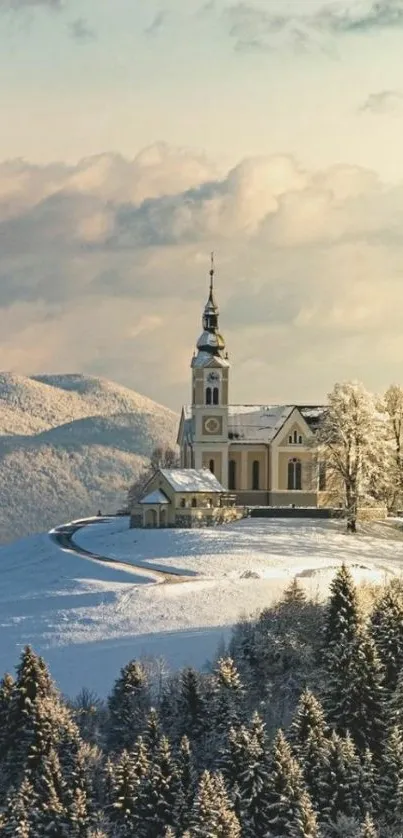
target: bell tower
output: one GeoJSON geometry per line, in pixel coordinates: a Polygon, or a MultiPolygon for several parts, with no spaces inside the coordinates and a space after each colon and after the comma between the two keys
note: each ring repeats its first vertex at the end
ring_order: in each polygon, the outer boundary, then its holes
{"type": "Polygon", "coordinates": [[[214,288],[215,272],[213,252],[211,258],[209,295],[203,313],[202,321],[203,331],[197,342],[197,350],[194,354],[191,364],[192,374],[192,413],[194,468],[210,468],[224,487],[228,488],[228,416],[229,374],[230,366],[224,340],[219,331],[219,310],[215,299],[214,288]]]}

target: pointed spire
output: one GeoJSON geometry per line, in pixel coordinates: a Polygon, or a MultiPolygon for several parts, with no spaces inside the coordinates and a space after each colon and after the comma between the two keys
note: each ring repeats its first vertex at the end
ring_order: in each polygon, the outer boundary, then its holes
{"type": "MultiPolygon", "coordinates": [[[[211,357],[212,355],[223,359],[223,353],[225,349],[225,343],[223,338],[219,332],[218,316],[219,312],[218,306],[215,299],[214,292],[215,267],[214,260],[214,252],[211,251],[209,276],[210,278],[208,299],[203,312],[203,333],[197,343],[198,352],[205,353],[211,357]]],[[[197,359],[193,359],[195,363],[197,359]]]]}

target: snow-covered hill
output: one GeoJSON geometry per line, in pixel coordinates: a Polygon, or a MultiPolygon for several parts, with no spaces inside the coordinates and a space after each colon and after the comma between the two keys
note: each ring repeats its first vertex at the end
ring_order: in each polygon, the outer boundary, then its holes
{"type": "Polygon", "coordinates": [[[173,412],[126,388],[98,378],[79,375],[47,375],[28,377],[3,372],[0,376],[0,542],[47,529],[65,520],[92,514],[99,508],[112,511],[124,503],[127,488],[156,444],[174,444],[178,418],[173,412]]]}
{"type": "Polygon", "coordinates": [[[403,568],[403,538],[382,526],[356,538],[346,536],[341,522],[249,519],[226,526],[203,530],[128,530],[128,519],[118,518],[84,527],[75,536],[75,541],[87,550],[133,564],[133,568],[102,563],[61,550],[44,534],[0,547],[0,674],[13,668],[24,644],[29,643],[46,658],[62,690],[74,696],[83,685],[105,696],[121,668],[130,658],[144,656],[164,657],[173,667],[192,663],[200,667],[215,655],[220,641],[228,636],[231,625],[243,614],[252,614],[273,602],[296,574],[310,595],[325,595],[336,568],[344,561],[350,566],[356,580],[370,580],[382,583],[391,575],[400,575],[403,568]],[[185,579],[156,584],[144,569],[182,572],[185,579]]]}

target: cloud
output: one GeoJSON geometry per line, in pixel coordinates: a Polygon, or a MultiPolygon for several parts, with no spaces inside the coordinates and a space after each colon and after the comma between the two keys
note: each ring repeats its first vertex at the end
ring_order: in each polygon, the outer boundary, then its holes
{"type": "Polygon", "coordinates": [[[403,91],[399,90],[384,90],[375,93],[371,93],[359,108],[359,112],[368,112],[372,114],[380,115],[397,111],[403,106],[403,91]]]}
{"type": "Polygon", "coordinates": [[[166,10],[161,10],[157,12],[149,25],[144,31],[145,34],[150,37],[155,36],[160,33],[165,26],[169,17],[169,12],[166,10]]]}
{"type": "Polygon", "coordinates": [[[269,11],[266,4],[244,2],[232,3],[224,11],[229,23],[230,33],[238,50],[265,50],[282,43],[291,44],[295,47],[304,49],[313,44],[321,47],[321,38],[326,35],[335,38],[343,36],[365,34],[403,28],[403,0],[374,0],[362,3],[357,0],[346,2],[327,4],[312,12],[295,12],[275,14],[269,11]]]}
{"type": "Polygon", "coordinates": [[[54,10],[58,10],[64,8],[64,0],[0,0],[0,12],[11,11],[19,12],[17,11],[40,9],[40,8],[54,10]]]}
{"type": "Polygon", "coordinates": [[[336,378],[363,377],[369,387],[380,388],[401,375],[399,359],[403,353],[401,329],[403,242],[403,184],[382,184],[375,173],[356,166],[339,165],[323,170],[306,170],[287,154],[246,159],[227,171],[218,170],[214,163],[188,150],[159,145],[146,149],[132,160],[110,153],[87,158],[76,165],[35,166],[20,160],[0,164],[0,239],[3,247],[0,274],[0,367],[25,372],[80,370],[108,376],[176,407],[188,397],[190,357],[201,327],[200,319],[207,288],[210,249],[216,249],[218,295],[221,311],[221,324],[233,362],[232,397],[235,401],[309,400],[322,399],[336,378]]]}
{"type": "Polygon", "coordinates": [[[72,21],[68,25],[68,29],[70,34],[73,39],[79,43],[86,43],[95,39],[96,35],[95,30],[90,26],[88,21],[84,18],[80,17],[72,21]]]}

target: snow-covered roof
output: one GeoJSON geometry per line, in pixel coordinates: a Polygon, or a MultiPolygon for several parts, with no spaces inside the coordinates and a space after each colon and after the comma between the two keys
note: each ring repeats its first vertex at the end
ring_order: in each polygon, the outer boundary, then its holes
{"type": "Polygon", "coordinates": [[[209,469],[161,469],[160,472],[165,478],[173,489],[180,492],[224,492],[225,490],[209,469]]]}
{"type": "MultiPolygon", "coordinates": [[[[248,443],[268,443],[272,441],[291,414],[294,409],[298,409],[310,428],[315,432],[321,416],[327,407],[322,406],[273,405],[228,405],[228,435],[231,442],[248,443]]],[[[187,439],[191,441],[193,436],[192,417],[192,409],[187,404],[184,408],[184,417],[185,423],[184,432],[187,439]]]]}
{"type": "Polygon", "coordinates": [[[158,489],[147,495],[140,500],[140,504],[169,504],[169,500],[163,491],[158,489]]]}

